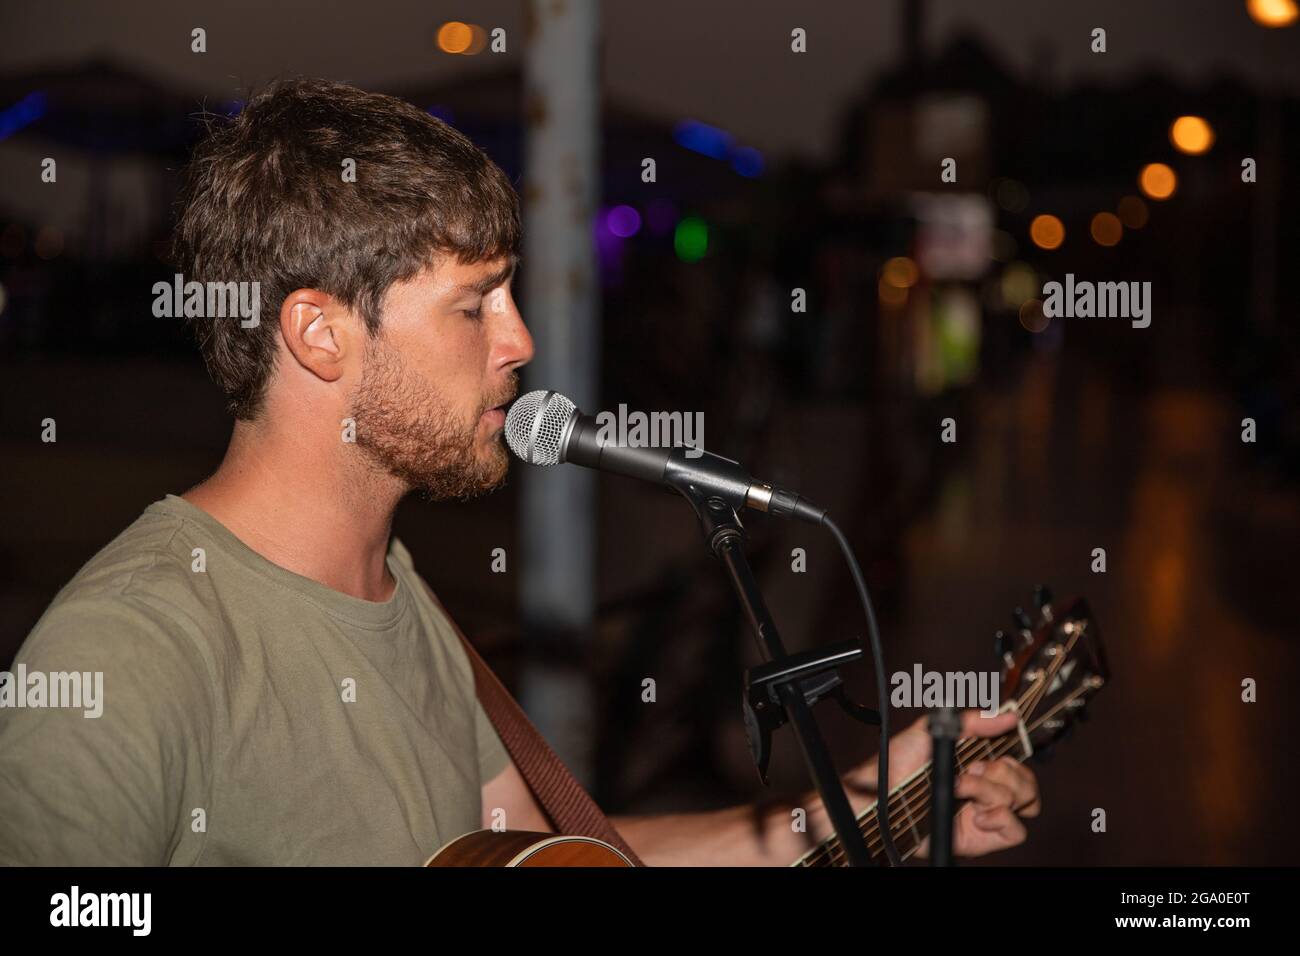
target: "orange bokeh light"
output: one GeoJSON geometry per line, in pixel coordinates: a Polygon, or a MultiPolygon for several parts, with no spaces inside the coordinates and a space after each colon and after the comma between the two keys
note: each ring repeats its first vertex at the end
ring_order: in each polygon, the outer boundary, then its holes
{"type": "Polygon", "coordinates": [[[1091,219],[1090,232],[1093,239],[1100,245],[1109,247],[1119,243],[1123,233],[1123,224],[1117,216],[1109,212],[1099,212],[1091,219]]]}
{"type": "Polygon", "coordinates": [[[915,285],[919,277],[919,271],[914,261],[906,257],[895,257],[887,261],[882,268],[882,279],[893,287],[905,289],[915,285]]]}
{"type": "Polygon", "coordinates": [[[1294,0],[1247,0],[1247,9],[1250,16],[1258,23],[1263,26],[1272,28],[1288,26],[1295,22],[1300,14],[1300,8],[1294,0]]]}
{"type": "Polygon", "coordinates": [[[1181,152],[1192,155],[1199,155],[1208,151],[1214,143],[1215,135],[1209,123],[1201,117],[1188,115],[1177,118],[1171,125],[1169,134],[1171,143],[1181,152]]]}
{"type": "Polygon", "coordinates": [[[1064,242],[1065,230],[1063,223],[1058,217],[1048,214],[1041,214],[1033,219],[1030,225],[1030,237],[1034,244],[1043,249],[1052,250],[1057,248],[1064,242]]]}
{"type": "Polygon", "coordinates": [[[459,54],[467,51],[473,41],[473,31],[468,24],[458,21],[450,21],[443,24],[439,29],[437,35],[438,48],[447,53],[459,54]]]}
{"type": "Polygon", "coordinates": [[[1169,198],[1177,191],[1177,176],[1172,168],[1162,163],[1152,163],[1144,167],[1139,176],[1139,185],[1143,193],[1149,198],[1156,200],[1165,200],[1169,198]]]}

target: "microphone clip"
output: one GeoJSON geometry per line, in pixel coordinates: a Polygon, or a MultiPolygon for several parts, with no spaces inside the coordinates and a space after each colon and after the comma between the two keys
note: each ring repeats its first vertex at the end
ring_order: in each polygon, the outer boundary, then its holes
{"type": "Polygon", "coordinates": [[[880,726],[880,713],[853,701],[848,695],[838,668],[861,658],[866,651],[859,641],[850,640],[801,652],[748,669],[745,673],[745,687],[742,701],[746,731],[752,755],[763,784],[767,785],[772,733],[786,723],[788,718],[781,696],[782,685],[788,685],[801,695],[810,708],[829,695],[851,716],[867,725],[880,726]]]}

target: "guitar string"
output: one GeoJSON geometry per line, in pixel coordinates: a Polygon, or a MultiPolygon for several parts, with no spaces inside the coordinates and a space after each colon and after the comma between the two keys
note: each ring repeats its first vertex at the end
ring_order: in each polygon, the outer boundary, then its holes
{"type": "MultiPolygon", "coordinates": [[[[889,823],[892,832],[896,821],[900,823],[905,815],[913,823],[912,836],[916,838],[914,810],[921,814],[923,820],[928,812],[931,789],[928,771],[924,767],[909,784],[899,791],[901,813],[895,814],[891,809],[889,823]],[[913,806],[912,800],[921,793],[925,797],[918,806],[913,806]]],[[[995,739],[997,747],[1006,747],[1002,751],[993,753],[993,759],[1010,752],[1018,741],[1009,733],[998,738],[965,738],[958,743],[958,761],[964,771],[963,758],[982,745],[985,749],[985,758],[996,747],[988,742],[995,739]]],[[[807,855],[805,865],[845,865],[845,855],[837,835],[833,836],[821,847],[807,855]],[[830,863],[822,862],[829,855],[830,863]]],[[[1034,689],[1024,695],[1023,700],[1031,710],[1036,706],[1066,655],[1061,655],[1052,665],[1034,689]]],[[[866,841],[873,860],[883,845],[878,825],[871,813],[874,806],[865,811],[860,819],[867,823],[866,841]]],[[[1031,725],[1035,729],[1076,695],[1070,695],[1031,725]]],[[[916,839],[912,848],[907,853],[908,858],[919,851],[923,839],[916,839]]]]}
{"type": "MultiPolygon", "coordinates": [[[[925,817],[929,810],[930,782],[927,770],[923,767],[909,784],[903,786],[899,793],[902,812],[897,815],[901,824],[903,816],[907,816],[912,825],[912,837],[916,837],[915,819],[910,812],[915,809],[925,817]],[[918,791],[924,793],[925,798],[919,807],[913,807],[912,801],[918,791]]],[[[1045,694],[1057,672],[1069,658],[1074,645],[1083,634],[1082,626],[1067,641],[1064,651],[1053,659],[1034,688],[1025,694],[1022,700],[1031,712],[1045,694]]],[[[832,836],[819,847],[805,855],[797,865],[844,865],[845,855],[837,836],[832,836]],[[828,854],[831,862],[821,863],[828,854]]],[[[872,814],[874,805],[863,812],[859,820],[867,823],[868,829],[865,834],[870,854],[874,860],[877,850],[883,847],[878,823],[872,814]]],[[[991,738],[965,738],[958,742],[958,762],[961,763],[963,746],[967,755],[973,749],[983,745],[987,752],[992,749],[988,742],[991,738]]],[[[1068,695],[1046,714],[1040,716],[1031,726],[1035,729],[1075,698],[1078,693],[1068,695]]],[[[1006,749],[1003,753],[1010,752],[1017,741],[1009,733],[996,740],[1006,742],[1006,749]]],[[[923,838],[916,840],[907,854],[908,858],[919,851],[923,838]]],[[[889,824],[892,833],[895,823],[895,813],[890,809],[889,824]]],[[[995,759],[1004,754],[994,754],[995,759]]]]}
{"type": "MultiPolygon", "coordinates": [[[[891,808],[889,819],[891,830],[906,817],[915,824],[914,810],[924,820],[929,811],[931,790],[928,771],[923,770],[896,795],[891,794],[891,805],[897,795],[900,811],[896,815],[891,808]],[[919,805],[912,802],[919,794],[924,796],[919,805]]],[[[959,772],[964,771],[964,759],[981,746],[985,748],[984,759],[988,759],[991,750],[993,760],[1012,751],[1020,741],[1014,734],[1009,733],[998,738],[965,738],[958,743],[959,772]]],[[[832,866],[845,865],[846,857],[837,836],[832,836],[822,846],[807,854],[800,864],[805,866],[828,865],[832,866]]],[[[872,814],[875,805],[867,809],[859,819],[865,821],[869,828],[865,834],[869,851],[873,859],[883,847],[878,825],[872,814]]],[[[1051,674],[1045,675],[1035,688],[1024,696],[1023,701],[1032,709],[1046,690],[1060,665],[1054,661],[1051,674]]],[[[1029,728],[1036,729],[1078,695],[1069,695],[1049,711],[1032,722],[1029,728]]],[[[907,853],[908,858],[919,851],[923,837],[907,853]]],[[[1064,654],[1058,660],[1066,659],[1064,654]]]]}
{"type": "MultiPolygon", "coordinates": [[[[907,852],[908,856],[918,851],[924,838],[916,839],[915,825],[925,820],[929,810],[931,790],[928,775],[924,773],[897,795],[900,812],[890,812],[890,827],[895,828],[906,819],[912,825],[901,832],[911,834],[915,842],[907,852]]],[[[1018,742],[1010,733],[999,738],[966,738],[964,751],[958,756],[959,772],[964,772],[967,757],[973,756],[980,759],[995,759],[1011,751],[1018,742]],[[983,747],[983,754],[975,753],[983,747]]],[[[845,864],[845,852],[838,847],[838,837],[834,837],[817,853],[812,854],[804,865],[810,866],[823,865],[837,866],[845,864]]],[[[873,861],[884,847],[875,820],[869,820],[869,832],[864,834],[873,861]]]]}
{"type": "MultiPolygon", "coordinates": [[[[924,767],[910,783],[901,788],[898,795],[901,812],[897,814],[899,824],[905,815],[912,824],[912,837],[916,837],[915,819],[911,811],[916,808],[924,820],[929,808],[930,784],[928,772],[924,767]],[[919,792],[925,795],[920,807],[913,807],[912,800],[919,792]]],[[[1035,686],[1021,698],[1031,711],[1045,694],[1057,672],[1069,657],[1073,646],[1082,635],[1081,628],[1072,635],[1063,652],[1055,657],[1035,686]]],[[[845,855],[837,835],[832,837],[801,859],[800,866],[824,865],[820,862],[829,855],[831,862],[825,865],[842,865],[845,855]]],[[[878,824],[872,815],[874,805],[865,811],[858,819],[867,823],[868,829],[865,834],[869,851],[874,860],[877,850],[883,847],[878,824]]],[[[991,738],[965,738],[958,742],[957,760],[963,771],[962,757],[982,745],[987,753],[994,748],[988,743],[991,738]]],[[[1046,714],[1039,717],[1032,725],[1035,729],[1078,695],[1070,694],[1046,714]]],[[[1006,742],[1006,751],[994,754],[994,759],[1010,751],[1018,741],[1008,734],[996,740],[1006,742]]],[[[916,839],[908,855],[918,852],[922,839],[916,839]]],[[[891,808],[889,824],[892,833],[896,815],[891,808]]]]}
{"type": "MultiPolygon", "coordinates": [[[[891,794],[890,801],[889,825],[894,829],[906,819],[915,820],[912,811],[923,814],[927,808],[922,804],[913,804],[912,800],[920,795],[927,785],[919,778],[907,784],[907,789],[891,794]]],[[[809,866],[828,865],[833,866],[844,865],[846,855],[837,836],[833,836],[827,843],[812,854],[804,865],[809,866]],[[831,859],[827,863],[820,862],[826,855],[831,859]]],[[[880,837],[878,825],[872,827],[873,819],[868,821],[869,830],[864,835],[873,861],[879,850],[883,850],[883,841],[880,837]]],[[[967,738],[961,743],[968,743],[965,752],[957,757],[959,763],[977,747],[990,738],[967,738]]],[[[875,810],[874,805],[867,810],[868,815],[875,810]]],[[[901,832],[906,833],[913,827],[909,827],[901,832]]],[[[993,760],[999,755],[995,750],[993,760]]]]}

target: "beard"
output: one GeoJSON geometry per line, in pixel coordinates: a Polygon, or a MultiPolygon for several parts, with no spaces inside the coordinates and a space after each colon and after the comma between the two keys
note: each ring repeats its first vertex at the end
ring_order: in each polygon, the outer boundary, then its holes
{"type": "Polygon", "coordinates": [[[404,363],[398,351],[375,337],[367,342],[362,377],[353,396],[351,416],[355,422],[355,441],[374,465],[433,500],[456,498],[466,500],[491,491],[503,484],[508,468],[508,454],[499,435],[482,449],[477,431],[482,413],[510,399],[517,393],[517,374],[512,373],[510,391],[498,400],[489,400],[480,406],[468,426],[458,415],[452,403],[445,399],[428,379],[404,363]]]}

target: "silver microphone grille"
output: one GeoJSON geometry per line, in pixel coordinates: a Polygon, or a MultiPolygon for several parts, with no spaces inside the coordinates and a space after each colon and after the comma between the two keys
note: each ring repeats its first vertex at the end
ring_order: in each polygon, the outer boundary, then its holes
{"type": "Polygon", "coordinates": [[[559,463],[564,433],[577,406],[566,397],[553,391],[537,390],[521,396],[512,406],[507,416],[505,430],[506,443],[518,457],[531,464],[547,466],[559,463]]]}

